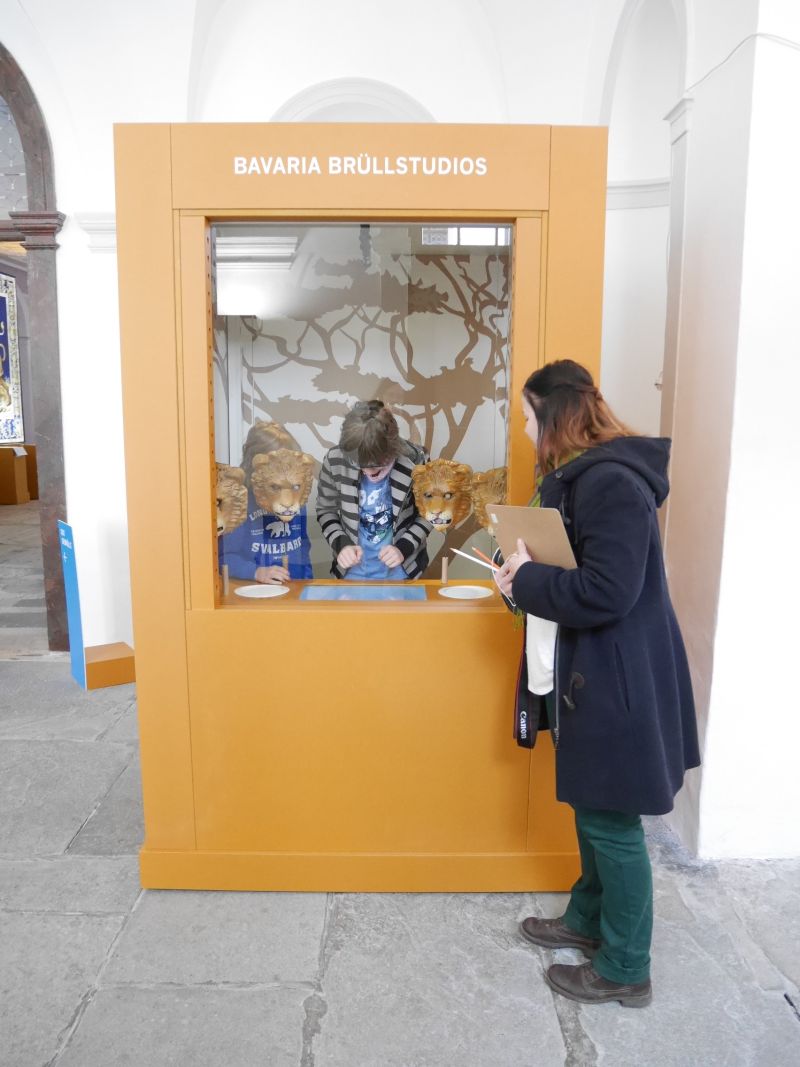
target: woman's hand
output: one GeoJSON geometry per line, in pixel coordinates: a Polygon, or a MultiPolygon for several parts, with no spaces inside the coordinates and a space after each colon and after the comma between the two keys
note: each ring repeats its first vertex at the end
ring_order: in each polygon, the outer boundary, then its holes
{"type": "Polygon", "coordinates": [[[341,570],[346,570],[354,566],[360,562],[363,554],[362,550],[359,546],[349,545],[340,550],[337,556],[337,564],[341,570]]]}
{"type": "Polygon", "coordinates": [[[380,561],[390,568],[398,566],[403,562],[403,556],[401,551],[394,545],[387,545],[379,550],[378,557],[380,561]]]}
{"type": "Polygon", "coordinates": [[[254,577],[257,582],[265,584],[280,584],[289,581],[289,574],[288,569],[281,566],[269,566],[267,567],[260,567],[256,569],[254,577]]]}
{"type": "Polygon", "coordinates": [[[508,598],[512,598],[512,583],[518,569],[524,563],[533,561],[523,541],[518,539],[516,552],[511,554],[494,576],[500,591],[508,598]]]}

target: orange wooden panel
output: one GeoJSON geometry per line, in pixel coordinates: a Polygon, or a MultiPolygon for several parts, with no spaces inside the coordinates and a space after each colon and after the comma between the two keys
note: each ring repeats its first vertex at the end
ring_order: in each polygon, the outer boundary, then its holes
{"type": "Polygon", "coordinates": [[[181,290],[181,310],[183,417],[187,461],[186,474],[186,495],[189,520],[186,531],[189,551],[190,607],[207,608],[214,607],[216,562],[215,553],[215,469],[213,457],[213,386],[211,376],[211,355],[213,347],[209,285],[210,241],[209,227],[201,216],[180,218],[181,290]]]}
{"type": "Polygon", "coordinates": [[[513,256],[511,365],[508,432],[509,438],[509,501],[514,504],[525,504],[531,497],[534,480],[535,450],[525,434],[521,402],[523,383],[540,364],[540,316],[542,277],[542,220],[538,218],[519,218],[515,226],[513,256]]]}
{"type": "Polygon", "coordinates": [[[9,504],[14,505],[28,503],[31,499],[28,488],[27,475],[26,457],[16,455],[13,446],[0,447],[0,504],[9,504]]]}
{"type": "Polygon", "coordinates": [[[86,688],[90,690],[135,682],[135,663],[133,651],[124,641],[109,644],[87,647],[84,652],[85,660],[86,688]]]}
{"type": "Polygon", "coordinates": [[[189,619],[192,728],[197,804],[198,848],[209,850],[304,852],[524,852],[526,837],[530,756],[512,741],[512,697],[521,642],[507,612],[427,613],[422,603],[412,615],[383,611],[320,611],[310,602],[293,611],[255,613],[247,611],[192,612],[189,619]]]}
{"type": "Polygon", "coordinates": [[[562,891],[574,883],[579,873],[578,855],[572,848],[567,852],[494,854],[488,853],[369,854],[229,852],[184,852],[143,850],[140,855],[141,880],[144,888],[185,889],[297,891],[298,887],[313,892],[545,892],[562,891]]]}
{"type": "Polygon", "coordinates": [[[545,344],[545,362],[565,358],[574,359],[588,367],[597,380],[599,376],[602,318],[603,270],[606,185],[606,129],[599,127],[553,127],[551,141],[550,206],[549,212],[545,344]]]}
{"type": "Polygon", "coordinates": [[[129,542],[140,727],[146,842],[153,848],[194,848],[194,826],[183,591],[184,577],[175,337],[176,325],[174,279],[169,126],[124,126],[115,129],[117,185],[117,229],[129,542]]]}
{"type": "Polygon", "coordinates": [[[374,208],[453,211],[502,209],[547,210],[550,126],[359,124],[277,124],[267,125],[241,124],[189,124],[172,126],[174,199],[177,208],[220,208],[250,210],[264,208],[359,210],[374,208]],[[235,173],[235,158],[254,159],[263,172],[261,160],[292,157],[318,160],[321,173],[291,174],[235,173]],[[329,157],[365,160],[376,160],[385,172],[385,160],[408,159],[409,174],[327,174],[329,157]],[[486,173],[412,175],[410,160],[424,158],[485,160],[486,173]]]}

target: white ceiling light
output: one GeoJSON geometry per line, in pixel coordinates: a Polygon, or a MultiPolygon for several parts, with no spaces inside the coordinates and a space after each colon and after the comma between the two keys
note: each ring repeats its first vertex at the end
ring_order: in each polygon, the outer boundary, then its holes
{"type": "Polygon", "coordinates": [[[246,235],[218,233],[215,242],[216,258],[217,264],[252,264],[285,263],[292,260],[296,252],[298,240],[294,235],[246,235]]]}

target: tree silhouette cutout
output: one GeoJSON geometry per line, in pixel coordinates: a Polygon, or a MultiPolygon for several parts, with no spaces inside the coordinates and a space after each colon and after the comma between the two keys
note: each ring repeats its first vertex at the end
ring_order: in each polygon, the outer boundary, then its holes
{"type": "MultiPolygon", "coordinates": [[[[321,459],[325,451],[338,442],[338,423],[356,400],[379,398],[390,405],[404,436],[423,445],[434,458],[461,459],[459,452],[479,409],[491,404],[490,421],[498,414],[504,425],[507,413],[508,380],[509,254],[423,253],[378,254],[345,262],[314,258],[271,282],[270,292],[282,315],[276,320],[243,317],[239,320],[252,346],[242,345],[243,381],[241,416],[246,425],[260,418],[278,422],[294,433],[302,426],[314,437],[321,459]],[[419,345],[418,315],[454,323],[447,333],[447,350],[439,360],[428,344],[419,345]],[[305,372],[303,389],[288,385],[283,373],[289,370],[296,380],[297,371],[305,372]]],[[[446,537],[448,547],[459,547],[478,528],[472,516],[446,537]]],[[[482,469],[505,464],[505,455],[495,456],[489,443],[482,469]]]]}

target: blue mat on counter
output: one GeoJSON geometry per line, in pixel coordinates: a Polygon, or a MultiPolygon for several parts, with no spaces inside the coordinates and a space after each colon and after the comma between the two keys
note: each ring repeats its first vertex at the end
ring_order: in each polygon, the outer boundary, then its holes
{"type": "Polygon", "coordinates": [[[358,601],[418,601],[427,599],[426,587],[411,585],[364,585],[343,581],[341,585],[331,586],[306,586],[300,594],[300,600],[321,601],[339,601],[343,600],[358,601]]]}

